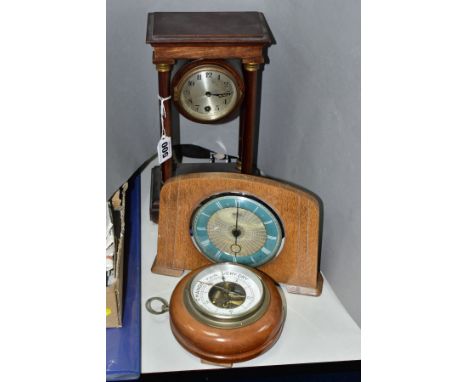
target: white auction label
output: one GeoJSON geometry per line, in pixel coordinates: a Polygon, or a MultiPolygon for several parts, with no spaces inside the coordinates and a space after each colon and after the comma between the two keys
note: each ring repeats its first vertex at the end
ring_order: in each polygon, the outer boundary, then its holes
{"type": "Polygon", "coordinates": [[[162,135],[159,141],[157,146],[158,158],[159,164],[161,164],[168,160],[172,157],[172,147],[171,140],[170,136],[162,135]]]}

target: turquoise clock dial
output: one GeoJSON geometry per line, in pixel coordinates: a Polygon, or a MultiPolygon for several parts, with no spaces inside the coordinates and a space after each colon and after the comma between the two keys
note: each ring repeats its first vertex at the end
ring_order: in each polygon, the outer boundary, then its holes
{"type": "Polygon", "coordinates": [[[194,243],[201,253],[214,262],[232,262],[255,267],[262,265],[276,257],[279,253],[282,247],[284,239],[284,230],[280,218],[267,204],[252,196],[238,193],[225,193],[213,196],[204,201],[192,215],[190,231],[194,243]]]}

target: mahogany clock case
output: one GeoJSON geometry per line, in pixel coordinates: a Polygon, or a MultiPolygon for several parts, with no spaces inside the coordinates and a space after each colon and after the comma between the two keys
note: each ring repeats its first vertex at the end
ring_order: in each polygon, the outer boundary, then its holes
{"type": "MultiPolygon", "coordinates": [[[[240,171],[245,174],[252,174],[254,170],[255,152],[256,148],[254,140],[258,133],[259,80],[261,67],[265,61],[267,48],[275,42],[263,14],[259,12],[154,12],[148,14],[146,41],[153,48],[153,61],[158,73],[158,90],[159,96],[165,99],[171,96],[171,73],[178,61],[183,60],[236,60],[242,67],[242,89],[243,96],[232,112],[237,108],[240,112],[239,125],[239,137],[238,154],[240,171]]],[[[173,136],[171,113],[171,108],[167,107],[162,120],[162,128],[168,136],[173,136]]],[[[165,161],[162,165],[162,181],[165,181],[174,175],[171,161],[165,161]]],[[[220,118],[225,116],[220,113],[220,118]]]]}
{"type": "Polygon", "coordinates": [[[161,189],[160,200],[160,211],[158,233],[157,255],[152,267],[152,272],[166,275],[179,276],[187,269],[195,269],[211,263],[208,259],[201,254],[195,246],[190,235],[190,220],[195,209],[205,200],[215,194],[226,192],[238,192],[253,196],[261,200],[273,209],[281,219],[285,234],[283,248],[275,259],[258,268],[278,282],[286,284],[288,292],[318,296],[321,292],[323,281],[320,271],[321,223],[322,209],[321,203],[315,195],[299,188],[271,179],[238,173],[217,173],[213,172],[181,175],[168,180],[161,189]]]}
{"type": "Polygon", "coordinates": [[[211,265],[210,264],[187,274],[178,284],[172,294],[170,304],[170,319],[172,332],[179,343],[188,351],[206,361],[217,364],[227,365],[252,359],[271,348],[276,342],[281,334],[286,316],[286,305],[280,287],[268,276],[258,270],[252,269],[262,280],[270,295],[270,299],[268,307],[264,314],[256,321],[243,327],[229,329],[212,327],[198,320],[192,315],[183,302],[186,285],[192,280],[194,272],[199,272],[211,265]]]}

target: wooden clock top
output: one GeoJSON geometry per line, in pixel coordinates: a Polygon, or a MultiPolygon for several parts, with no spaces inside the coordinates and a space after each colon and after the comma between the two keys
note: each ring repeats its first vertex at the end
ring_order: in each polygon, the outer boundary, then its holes
{"type": "Polygon", "coordinates": [[[272,40],[267,23],[262,13],[258,12],[155,12],[148,14],[148,18],[146,42],[149,44],[199,44],[207,43],[212,44],[220,43],[225,44],[253,44],[270,45],[272,40]]]}

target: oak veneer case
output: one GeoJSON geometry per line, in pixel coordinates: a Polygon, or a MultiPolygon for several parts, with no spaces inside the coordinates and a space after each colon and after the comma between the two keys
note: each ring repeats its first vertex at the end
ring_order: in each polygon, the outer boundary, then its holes
{"type": "Polygon", "coordinates": [[[286,284],[288,292],[319,296],[322,289],[323,279],[320,273],[321,219],[321,204],[316,196],[297,187],[267,178],[235,173],[198,173],[182,175],[169,179],[163,186],[160,196],[160,221],[158,231],[158,252],[152,267],[152,272],[166,275],[179,276],[186,270],[192,270],[211,263],[198,250],[192,241],[190,233],[190,223],[192,214],[202,201],[215,194],[226,192],[237,192],[255,196],[271,207],[281,219],[285,233],[283,248],[275,259],[258,268],[278,282],[286,284]]]}

